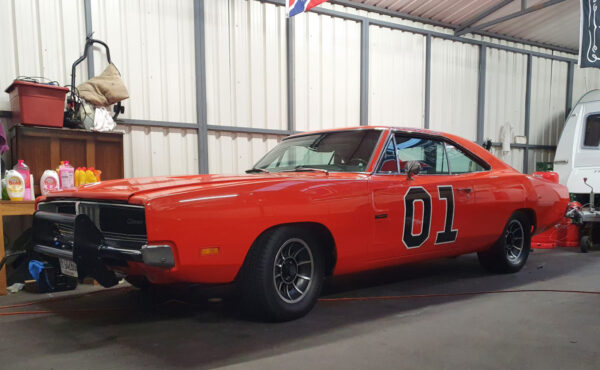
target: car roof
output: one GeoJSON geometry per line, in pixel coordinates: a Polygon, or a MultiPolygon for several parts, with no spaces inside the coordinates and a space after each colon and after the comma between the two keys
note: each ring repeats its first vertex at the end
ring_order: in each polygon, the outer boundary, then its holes
{"type": "Polygon", "coordinates": [[[419,133],[434,136],[438,136],[447,137],[450,135],[445,133],[437,131],[426,129],[411,127],[385,126],[383,125],[373,125],[369,126],[356,126],[337,128],[326,129],[311,131],[301,132],[287,136],[284,140],[289,138],[321,133],[332,132],[348,131],[355,130],[388,130],[392,129],[398,131],[409,133],[419,133]]]}

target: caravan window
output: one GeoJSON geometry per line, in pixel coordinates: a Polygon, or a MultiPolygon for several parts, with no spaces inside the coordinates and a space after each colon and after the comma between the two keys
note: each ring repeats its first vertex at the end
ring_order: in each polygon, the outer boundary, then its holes
{"type": "Polygon", "coordinates": [[[600,145],[600,115],[593,115],[587,117],[586,128],[585,126],[584,147],[596,147],[600,145]]]}

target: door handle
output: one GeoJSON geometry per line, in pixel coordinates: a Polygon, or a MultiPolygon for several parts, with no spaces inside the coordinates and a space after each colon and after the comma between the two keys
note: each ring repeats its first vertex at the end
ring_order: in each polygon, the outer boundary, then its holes
{"type": "Polygon", "coordinates": [[[467,194],[472,192],[472,188],[458,188],[455,190],[460,191],[467,193],[467,194]]]}

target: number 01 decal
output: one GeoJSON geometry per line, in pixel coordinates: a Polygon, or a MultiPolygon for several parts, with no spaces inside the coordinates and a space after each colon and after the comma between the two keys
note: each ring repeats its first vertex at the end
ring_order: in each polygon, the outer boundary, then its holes
{"type": "MultiPolygon", "coordinates": [[[[404,197],[405,209],[405,215],[403,231],[403,241],[407,249],[417,248],[423,245],[430,235],[431,220],[432,214],[432,202],[431,195],[422,187],[410,187],[404,197]],[[423,219],[421,225],[421,231],[417,234],[413,233],[415,206],[417,202],[422,203],[423,209],[423,219]]],[[[458,233],[458,229],[452,229],[454,217],[454,194],[452,185],[445,185],[443,186],[438,186],[438,195],[440,200],[445,200],[446,206],[444,230],[436,233],[436,239],[435,244],[443,244],[455,242],[458,233]]]]}

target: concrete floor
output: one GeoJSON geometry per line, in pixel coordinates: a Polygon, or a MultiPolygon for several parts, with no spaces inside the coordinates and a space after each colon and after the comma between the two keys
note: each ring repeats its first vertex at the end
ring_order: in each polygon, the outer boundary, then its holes
{"type": "MultiPolygon", "coordinates": [[[[224,366],[262,369],[385,368],[454,368],[495,369],[501,368],[600,369],[600,295],[587,294],[539,292],[411,298],[374,301],[330,302],[321,301],[307,317],[293,322],[274,324],[250,322],[241,319],[234,307],[220,303],[184,302],[172,300],[157,304],[149,304],[138,291],[129,287],[98,291],[97,287],[82,286],[74,292],[52,295],[56,299],[27,306],[0,309],[0,313],[23,311],[52,311],[33,315],[0,316],[0,367],[4,369],[137,368],[211,368],[224,366]],[[78,312],[72,310],[98,310],[78,312]]],[[[575,248],[534,252],[524,270],[514,275],[488,275],[482,271],[473,255],[398,268],[339,279],[330,284],[323,298],[455,293],[495,290],[533,289],[559,289],[600,291],[600,251],[581,255],[575,248]]],[[[0,298],[1,307],[50,297],[22,293],[0,298]]]]}

